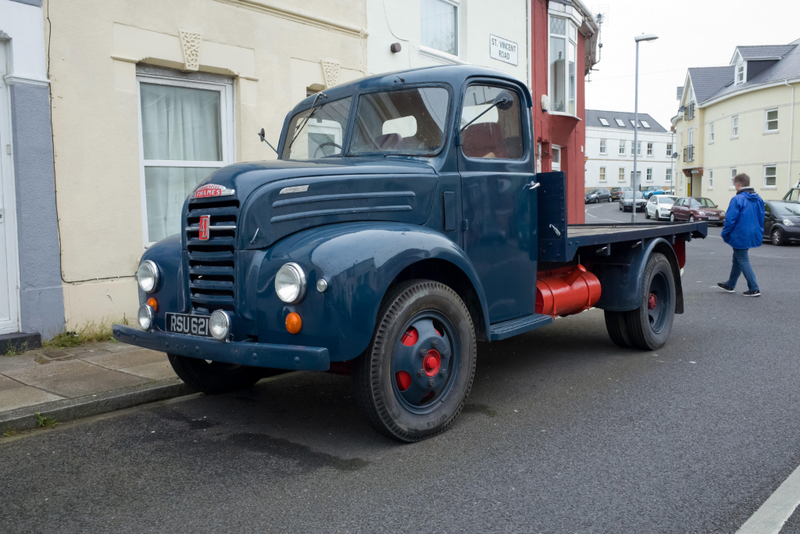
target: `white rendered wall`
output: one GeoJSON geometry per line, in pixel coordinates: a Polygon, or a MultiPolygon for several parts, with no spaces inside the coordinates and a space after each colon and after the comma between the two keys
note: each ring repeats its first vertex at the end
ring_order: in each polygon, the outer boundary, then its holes
{"type": "MultiPolygon", "coordinates": [[[[632,150],[634,135],[633,131],[610,128],[586,127],[586,155],[588,159],[586,163],[585,184],[586,189],[601,187],[620,187],[631,186],[631,175],[634,165],[634,159],[632,150]],[[619,141],[626,141],[626,155],[619,155],[619,141]],[[606,167],[606,181],[601,183],[599,176],[601,167],[606,167]],[[600,143],[602,139],[606,139],[606,154],[600,154],[600,143]],[[618,181],[619,168],[625,168],[625,181],[618,181]]],[[[639,129],[638,138],[642,145],[641,155],[637,157],[637,167],[640,172],[641,185],[668,188],[672,186],[677,168],[673,172],[673,181],[666,181],[667,170],[671,168],[671,160],[667,155],[667,145],[673,141],[670,133],[657,133],[639,129]],[[647,142],[653,142],[653,156],[647,156],[647,142]],[[648,167],[653,169],[653,181],[646,181],[648,167]]]]}

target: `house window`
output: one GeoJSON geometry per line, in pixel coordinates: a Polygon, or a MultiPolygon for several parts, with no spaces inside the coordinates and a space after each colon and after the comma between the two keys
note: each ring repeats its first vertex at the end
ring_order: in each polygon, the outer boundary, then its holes
{"type": "Polygon", "coordinates": [[[458,16],[459,1],[455,0],[421,0],[421,44],[426,47],[455,56],[459,54],[458,41],[459,37],[458,16]]]}
{"type": "Polygon", "coordinates": [[[732,167],[731,169],[730,167],[730,182],[729,189],[733,190],[734,188],[735,190],[734,183],[734,179],[737,174],[737,169],[736,167],[732,167]]]}
{"type": "Polygon", "coordinates": [[[615,120],[616,124],[620,127],[625,127],[625,125],[624,121],[618,118],[615,118],[615,120]]]}
{"type": "Polygon", "coordinates": [[[651,168],[647,168],[646,173],[646,180],[648,181],[652,181],[653,179],[653,169],[651,168]]]}
{"type": "Polygon", "coordinates": [[[549,64],[549,95],[552,111],[576,115],[576,89],[577,79],[576,75],[577,65],[576,55],[577,45],[577,28],[571,20],[550,15],[550,33],[549,64]]]}
{"type": "Polygon", "coordinates": [[[778,131],[778,109],[766,110],[766,132],[778,131]]]}
{"type": "Polygon", "coordinates": [[[618,181],[620,182],[624,182],[625,180],[625,168],[621,167],[619,168],[618,181]]]}
{"type": "Polygon", "coordinates": [[[647,155],[649,156],[653,156],[653,144],[652,142],[648,142],[647,145],[647,155]]]}
{"type": "Polygon", "coordinates": [[[666,146],[666,157],[671,157],[672,155],[672,144],[670,143],[669,142],[666,146]]]}
{"type": "Polygon", "coordinates": [[[184,201],[199,183],[216,170],[234,161],[234,138],[233,85],[230,79],[208,75],[187,75],[147,68],[137,77],[140,101],[140,130],[141,168],[144,197],[143,201],[144,239],[148,244],[181,232],[181,215],[184,201]]]}
{"type": "MultiPolygon", "coordinates": [[[[636,126],[636,122],[632,119],[630,119],[631,126],[635,128],[636,126]]],[[[639,127],[641,127],[641,121],[639,124],[639,127]]]]}
{"type": "Polygon", "coordinates": [[[731,137],[735,139],[736,138],[738,138],[739,119],[738,115],[732,117],[732,124],[731,137]]]}
{"type": "Polygon", "coordinates": [[[643,120],[641,121],[640,122],[641,126],[642,126],[647,129],[649,129],[651,128],[648,122],[644,120],[643,120]]]}
{"type": "Polygon", "coordinates": [[[602,126],[608,127],[609,125],[608,121],[604,118],[599,118],[599,122],[600,122],[602,126]]]}
{"type": "Polygon", "coordinates": [[[709,143],[713,143],[715,139],[714,125],[713,121],[709,126],[709,143]]]}
{"type": "Polygon", "coordinates": [[[619,154],[621,155],[625,155],[626,151],[626,141],[622,140],[619,143],[619,154]]]}
{"type": "Polygon", "coordinates": [[[714,171],[710,169],[709,174],[708,185],[707,189],[710,190],[714,189],[713,188],[713,183],[714,171]]]}
{"type": "Polygon", "coordinates": [[[736,85],[738,85],[744,83],[745,79],[745,63],[743,62],[739,63],[736,67],[736,85]]]}
{"type": "Polygon", "coordinates": [[[775,165],[764,165],[764,188],[772,188],[776,187],[776,178],[777,174],[775,165]]]}
{"type": "Polygon", "coordinates": [[[601,139],[600,142],[600,154],[606,154],[607,152],[606,147],[607,143],[605,139],[601,139]]]}
{"type": "Polygon", "coordinates": [[[672,180],[672,169],[670,168],[671,169],[666,169],[666,181],[669,182],[672,180]]]}
{"type": "Polygon", "coordinates": [[[599,178],[600,182],[606,182],[606,168],[604,167],[600,167],[599,172],[599,178]]]}
{"type": "Polygon", "coordinates": [[[642,142],[637,142],[637,156],[640,156],[641,154],[642,142]]]}

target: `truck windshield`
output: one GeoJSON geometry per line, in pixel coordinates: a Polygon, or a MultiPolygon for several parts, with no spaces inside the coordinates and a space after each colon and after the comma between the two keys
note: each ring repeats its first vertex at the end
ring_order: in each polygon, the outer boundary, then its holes
{"type": "Polygon", "coordinates": [[[347,155],[390,155],[433,156],[441,150],[444,140],[444,133],[449,106],[449,92],[441,87],[422,87],[364,94],[360,97],[356,113],[353,136],[347,155]]]}
{"type": "Polygon", "coordinates": [[[333,156],[340,156],[342,152],[342,144],[350,110],[351,102],[351,97],[325,103],[301,112],[294,116],[289,125],[281,159],[305,160],[333,156]]]}

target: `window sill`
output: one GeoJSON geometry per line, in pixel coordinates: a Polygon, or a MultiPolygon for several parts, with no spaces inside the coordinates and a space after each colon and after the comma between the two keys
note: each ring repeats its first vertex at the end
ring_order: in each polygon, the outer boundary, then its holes
{"type": "Polygon", "coordinates": [[[780,133],[780,131],[778,130],[773,130],[769,131],[766,131],[762,134],[765,135],[771,135],[780,133]]]}
{"type": "Polygon", "coordinates": [[[421,45],[420,44],[419,55],[428,57],[428,58],[446,61],[446,62],[454,64],[466,64],[466,62],[462,60],[457,56],[431,48],[421,45]]]}
{"type": "Polygon", "coordinates": [[[739,138],[738,134],[737,136],[733,136],[729,139],[734,140],[735,140],[739,138]]]}
{"type": "Polygon", "coordinates": [[[583,120],[579,117],[575,115],[570,114],[566,112],[550,111],[548,109],[547,113],[551,115],[558,116],[562,116],[570,118],[572,118],[578,121],[582,121],[583,120]]]}
{"type": "Polygon", "coordinates": [[[777,186],[764,186],[760,189],[763,190],[776,190],[777,188],[777,186]]]}

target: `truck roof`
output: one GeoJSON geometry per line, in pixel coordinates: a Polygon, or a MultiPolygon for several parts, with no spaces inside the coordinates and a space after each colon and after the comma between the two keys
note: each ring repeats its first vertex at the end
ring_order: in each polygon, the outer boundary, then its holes
{"type": "MultiPolygon", "coordinates": [[[[518,85],[523,91],[529,108],[532,104],[530,92],[524,83],[505,72],[499,70],[471,65],[442,65],[410,69],[386,73],[377,74],[358,79],[351,82],[323,90],[329,101],[336,100],[350,96],[360,91],[395,85],[429,83],[447,83],[457,91],[469,77],[488,77],[495,78],[518,85]]],[[[292,116],[298,112],[308,108],[312,105],[316,95],[311,95],[297,104],[290,114],[292,116]]]]}

